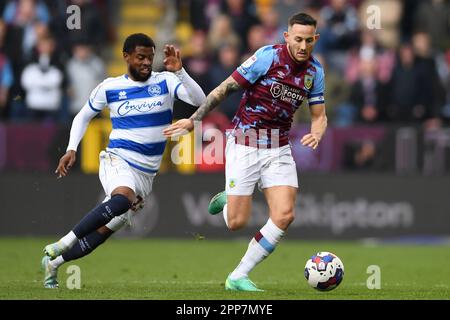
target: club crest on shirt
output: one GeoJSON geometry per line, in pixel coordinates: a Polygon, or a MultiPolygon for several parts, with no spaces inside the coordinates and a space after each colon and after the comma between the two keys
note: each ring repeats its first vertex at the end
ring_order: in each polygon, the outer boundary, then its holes
{"type": "Polygon", "coordinates": [[[160,85],[157,84],[153,84],[148,87],[148,92],[150,96],[156,96],[161,94],[162,90],[160,86],[160,85]]]}
{"type": "Polygon", "coordinates": [[[236,185],[236,180],[234,179],[230,179],[229,182],[229,186],[230,188],[234,188],[236,185]]]}
{"type": "Polygon", "coordinates": [[[310,89],[312,88],[313,80],[313,76],[309,75],[305,75],[304,80],[304,85],[305,89],[311,90],[310,89]]]}

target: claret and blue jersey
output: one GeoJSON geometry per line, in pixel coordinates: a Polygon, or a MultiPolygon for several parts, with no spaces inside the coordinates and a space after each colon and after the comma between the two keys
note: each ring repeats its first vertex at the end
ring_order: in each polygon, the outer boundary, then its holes
{"type": "Polygon", "coordinates": [[[109,106],[112,125],[112,130],[110,134],[107,150],[121,157],[131,166],[141,171],[152,174],[158,171],[167,140],[162,133],[163,129],[172,123],[173,104],[177,96],[177,91],[182,82],[170,72],[152,72],[151,77],[145,82],[135,82],[126,75],[114,78],[109,78],[102,82],[92,93],[88,102],[89,106],[93,111],[100,112],[105,106],[109,106]]]}
{"type": "Polygon", "coordinates": [[[258,146],[266,146],[275,145],[270,132],[277,132],[277,145],[282,146],[289,143],[289,132],[294,114],[304,100],[308,100],[309,105],[324,104],[324,72],[320,63],[313,57],[301,64],[297,63],[290,57],[286,43],[262,47],[233,72],[232,76],[245,90],[238,110],[233,120],[235,134],[251,129],[256,129],[258,146]],[[259,135],[263,128],[264,135],[259,135]]]}

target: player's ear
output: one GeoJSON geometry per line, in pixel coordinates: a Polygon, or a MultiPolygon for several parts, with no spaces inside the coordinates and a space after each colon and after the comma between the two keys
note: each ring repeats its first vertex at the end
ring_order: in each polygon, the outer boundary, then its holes
{"type": "Polygon", "coordinates": [[[314,36],[314,40],[316,43],[319,39],[320,38],[320,34],[315,34],[314,36]]]}
{"type": "Polygon", "coordinates": [[[126,52],[123,52],[123,56],[124,60],[128,63],[129,62],[130,54],[126,52]]]}
{"type": "Polygon", "coordinates": [[[289,34],[286,30],[284,33],[283,31],[283,35],[286,43],[288,42],[288,38],[289,34]]]}

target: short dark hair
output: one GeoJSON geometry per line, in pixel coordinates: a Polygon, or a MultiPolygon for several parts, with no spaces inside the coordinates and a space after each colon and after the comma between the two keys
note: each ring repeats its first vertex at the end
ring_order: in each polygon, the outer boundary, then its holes
{"type": "Polygon", "coordinates": [[[150,47],[151,47],[155,48],[155,44],[153,40],[148,36],[142,33],[136,33],[128,36],[124,42],[123,48],[123,52],[125,52],[129,54],[133,52],[137,46],[150,47]]]}
{"type": "Polygon", "coordinates": [[[294,24],[309,25],[313,25],[315,28],[317,25],[317,21],[311,16],[305,13],[297,13],[289,18],[288,24],[290,27],[294,25],[294,24]]]}

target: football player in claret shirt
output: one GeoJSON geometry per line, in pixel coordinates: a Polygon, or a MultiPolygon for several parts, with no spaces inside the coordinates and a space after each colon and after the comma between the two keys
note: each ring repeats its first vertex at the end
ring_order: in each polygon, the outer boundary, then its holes
{"type": "Polygon", "coordinates": [[[299,140],[303,145],[316,149],[325,132],[327,125],[324,96],[324,72],[322,66],[312,55],[313,48],[319,36],[316,32],[317,21],[306,13],[297,13],[289,19],[288,31],[284,33],[285,43],[265,46],[258,50],[223,82],[208,95],[205,101],[189,119],[181,119],[167,128],[162,132],[167,136],[177,136],[192,130],[195,122],[202,120],[206,114],[232,93],[243,87],[244,91],[239,108],[233,120],[234,129],[227,133],[226,160],[226,190],[218,194],[210,201],[209,211],[212,215],[222,212],[227,226],[230,230],[237,230],[246,225],[251,215],[252,196],[256,182],[263,192],[269,206],[269,220],[255,235],[250,242],[247,250],[236,269],[229,274],[224,286],[227,290],[250,291],[261,291],[248,277],[249,272],[273,251],[294,219],[294,209],[298,186],[296,166],[291,153],[289,134],[294,113],[300,106],[304,99],[308,101],[311,117],[311,131],[299,140]]]}

